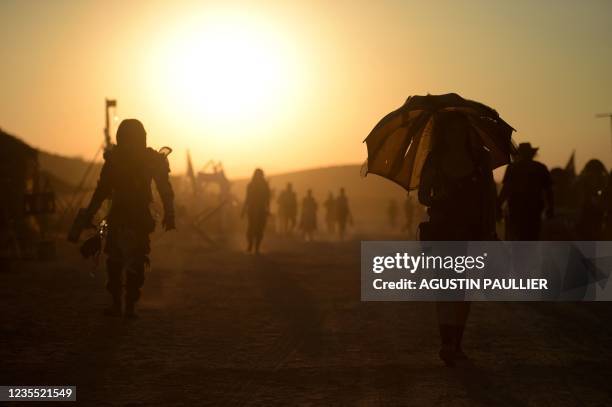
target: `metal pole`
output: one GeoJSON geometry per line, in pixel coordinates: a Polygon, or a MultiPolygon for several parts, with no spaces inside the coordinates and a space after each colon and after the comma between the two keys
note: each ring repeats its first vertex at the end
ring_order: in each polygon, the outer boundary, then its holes
{"type": "Polygon", "coordinates": [[[112,142],[111,144],[110,127],[110,119],[109,110],[111,107],[116,108],[117,103],[116,99],[105,99],[105,127],[104,131],[105,141],[105,148],[107,149],[111,148],[112,142]]]}
{"type": "Polygon", "coordinates": [[[109,119],[109,101],[107,98],[105,101],[105,127],[104,131],[105,141],[105,147],[107,150],[110,146],[111,142],[110,138],[109,119]]]}

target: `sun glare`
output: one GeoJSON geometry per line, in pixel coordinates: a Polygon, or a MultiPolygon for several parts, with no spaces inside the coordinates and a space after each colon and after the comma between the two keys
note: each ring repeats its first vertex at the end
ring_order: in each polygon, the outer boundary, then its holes
{"type": "Polygon", "coordinates": [[[282,33],[274,32],[271,28],[249,18],[233,16],[217,16],[182,27],[162,45],[158,56],[161,72],[156,72],[154,80],[163,88],[163,99],[171,103],[182,117],[196,125],[227,131],[236,126],[261,125],[279,113],[295,88],[297,80],[297,71],[291,47],[284,39],[282,33]]]}

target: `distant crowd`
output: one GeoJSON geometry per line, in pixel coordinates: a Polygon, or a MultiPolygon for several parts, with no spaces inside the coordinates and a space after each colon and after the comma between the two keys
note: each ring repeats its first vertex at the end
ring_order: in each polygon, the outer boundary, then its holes
{"type": "MultiPolygon", "coordinates": [[[[276,221],[280,234],[287,235],[299,233],[305,240],[312,241],[319,228],[318,223],[319,204],[314,197],[312,189],[308,189],[301,202],[300,214],[298,223],[298,196],[289,182],[279,195],[277,200],[278,208],[276,221]]],[[[271,192],[270,188],[261,169],[256,169],[252,178],[247,187],[246,197],[243,205],[242,216],[247,216],[247,251],[258,253],[268,219],[270,214],[271,192]]],[[[340,188],[338,196],[334,196],[331,191],[324,203],[326,229],[329,234],[336,234],[341,240],[345,238],[347,227],[353,223],[353,218],[351,213],[348,199],[344,188],[340,188]]]]}
{"type": "MultiPolygon", "coordinates": [[[[300,230],[306,240],[313,240],[314,234],[318,229],[318,211],[319,205],[313,195],[312,189],[307,189],[306,196],[302,199],[300,217],[298,224],[298,198],[290,182],[280,194],[277,201],[278,207],[278,220],[280,227],[280,232],[284,234],[292,234],[296,228],[300,230]]],[[[353,221],[347,196],[344,188],[340,188],[339,194],[336,198],[331,190],[323,204],[325,212],[324,218],[327,231],[330,234],[338,234],[341,240],[345,237],[346,229],[353,221]]]]}

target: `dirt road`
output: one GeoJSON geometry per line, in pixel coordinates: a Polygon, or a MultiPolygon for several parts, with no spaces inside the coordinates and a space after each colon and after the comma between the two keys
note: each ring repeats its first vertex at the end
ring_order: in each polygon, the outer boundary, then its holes
{"type": "Polygon", "coordinates": [[[0,295],[3,309],[0,319],[0,384],[76,384],[78,405],[133,405],[162,406],[199,405],[548,405],[561,406],[612,404],[612,305],[603,303],[579,304],[475,303],[464,342],[472,362],[454,369],[444,368],[436,357],[438,344],[433,303],[361,303],[359,297],[359,242],[300,244],[288,241],[259,257],[228,250],[206,250],[196,245],[173,246],[166,237],[154,245],[153,267],[148,274],[138,321],[103,318],[100,312],[107,302],[102,271],[91,278],[87,271],[91,265],[77,258],[72,247],[61,247],[60,261],[45,265],[24,263],[11,272],[0,274],[0,295]]]}

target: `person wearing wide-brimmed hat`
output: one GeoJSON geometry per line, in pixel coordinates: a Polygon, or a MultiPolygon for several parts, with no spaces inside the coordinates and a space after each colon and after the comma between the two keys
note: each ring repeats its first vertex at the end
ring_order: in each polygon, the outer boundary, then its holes
{"type": "Polygon", "coordinates": [[[540,162],[533,160],[539,148],[532,147],[530,143],[520,143],[517,150],[517,154],[514,160],[507,168],[503,180],[503,185],[498,200],[499,214],[504,201],[508,202],[507,236],[511,240],[538,240],[540,235],[542,211],[546,208],[546,214],[549,218],[553,216],[553,203],[552,182],[550,174],[546,166],[540,162]]]}

